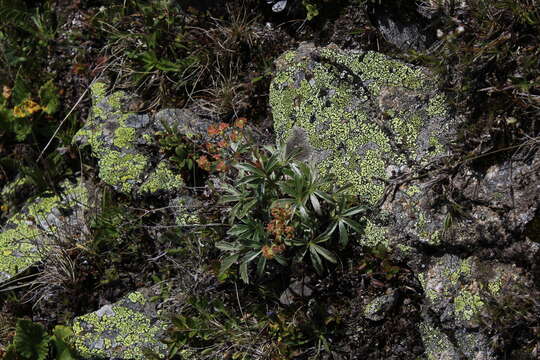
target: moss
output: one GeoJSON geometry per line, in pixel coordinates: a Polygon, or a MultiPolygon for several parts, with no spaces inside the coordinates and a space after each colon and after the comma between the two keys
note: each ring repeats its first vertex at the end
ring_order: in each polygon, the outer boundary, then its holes
{"type": "Polygon", "coordinates": [[[84,358],[95,357],[118,357],[124,359],[144,359],[143,349],[148,348],[163,353],[164,345],[159,342],[158,338],[165,329],[165,324],[145,314],[142,309],[148,300],[142,293],[136,292],[128,295],[125,300],[100,311],[79,317],[75,321],[73,327],[74,335],[72,341],[75,348],[84,358]]]}
{"type": "Polygon", "coordinates": [[[310,143],[319,155],[318,166],[323,175],[332,174],[336,176],[338,184],[352,183],[351,193],[358,194],[374,205],[384,193],[384,182],[376,179],[386,179],[385,169],[389,163],[404,165],[406,161],[405,156],[392,148],[392,140],[411,150],[417,147],[420,129],[425,125],[426,109],[416,110],[415,106],[404,106],[401,112],[391,108],[387,113],[390,117],[388,123],[395,135],[390,139],[384,128],[374,119],[380,117],[380,111],[370,100],[379,95],[383,87],[405,89],[399,91],[433,91],[424,73],[420,70],[373,52],[358,54],[340,51],[328,47],[318,50],[323,59],[317,62],[304,55],[304,50],[285,53],[276,63],[279,69],[275,75],[270,90],[270,98],[277,137],[281,141],[288,139],[293,127],[299,127],[305,130],[310,143]],[[357,84],[360,77],[369,91],[357,84]],[[340,66],[349,70],[343,72],[340,66]]]}
{"type": "Polygon", "coordinates": [[[159,190],[163,190],[168,191],[182,188],[185,184],[181,176],[179,175],[175,175],[168,167],[167,162],[160,162],[157,166],[155,170],[150,175],[144,184],[141,186],[140,191],[145,192],[153,193],[159,190]]]}
{"type": "Polygon", "coordinates": [[[375,224],[368,220],[366,223],[366,226],[364,230],[364,236],[361,241],[362,245],[370,247],[376,247],[381,246],[388,247],[388,240],[386,236],[386,230],[385,228],[375,224]]]}

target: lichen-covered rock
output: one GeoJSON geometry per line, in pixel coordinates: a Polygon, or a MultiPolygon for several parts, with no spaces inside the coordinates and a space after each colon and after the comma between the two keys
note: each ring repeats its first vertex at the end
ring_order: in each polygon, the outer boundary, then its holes
{"type": "Polygon", "coordinates": [[[199,214],[200,211],[203,206],[201,202],[195,198],[188,196],[183,196],[170,200],[170,206],[172,210],[176,225],[178,225],[180,228],[185,226],[189,227],[195,224],[200,224],[201,222],[199,214]]]}
{"type": "Polygon", "coordinates": [[[472,359],[493,360],[497,359],[490,348],[488,340],[486,337],[474,332],[466,332],[459,330],[453,333],[448,331],[442,330],[435,325],[429,318],[419,325],[419,329],[421,334],[425,349],[425,355],[428,360],[453,360],[472,359]]]}
{"type": "Polygon", "coordinates": [[[88,200],[87,188],[82,184],[74,185],[65,181],[62,195],[51,193],[45,193],[27,205],[19,212],[10,218],[0,232],[0,283],[6,281],[42,259],[46,256],[52,237],[59,236],[57,229],[64,223],[72,223],[81,226],[76,219],[86,205],[88,200]]]}
{"type": "Polygon", "coordinates": [[[299,142],[298,137],[305,136],[312,148],[311,158],[317,161],[322,174],[334,173],[339,184],[352,183],[354,192],[373,204],[383,196],[384,182],[389,176],[387,169],[399,171],[413,171],[414,166],[425,164],[443,154],[446,142],[452,137],[453,123],[447,111],[443,95],[437,91],[435,79],[426,70],[391,59],[379,53],[346,51],[331,47],[317,48],[304,43],[295,51],[288,51],[276,61],[277,69],[270,88],[270,103],[272,107],[274,126],[278,139],[299,142]]]}
{"type": "MultiPolygon", "coordinates": [[[[433,316],[437,316],[437,323],[441,325],[443,332],[452,334],[457,349],[471,359],[476,358],[494,359],[496,358],[485,335],[478,331],[480,315],[485,311],[490,299],[500,297],[512,293],[516,287],[527,287],[533,285],[524,271],[515,266],[491,261],[481,261],[475,257],[470,257],[462,259],[454,255],[446,255],[433,261],[426,271],[418,275],[426,296],[426,304],[433,316]]],[[[425,338],[432,343],[433,338],[426,332],[425,338]]]]}
{"type": "Polygon", "coordinates": [[[396,298],[395,294],[387,294],[377,297],[372,300],[365,306],[364,311],[364,316],[368,319],[374,321],[378,321],[382,320],[386,317],[387,313],[392,307],[396,303],[396,298]]]}
{"type": "Polygon", "coordinates": [[[383,231],[388,242],[393,245],[400,244],[419,249],[423,248],[442,249],[453,252],[465,249],[471,250],[485,248],[495,248],[499,250],[515,245],[519,241],[529,241],[529,245],[525,246],[521,254],[522,259],[532,264],[540,247],[531,243],[540,240],[538,233],[531,230],[540,217],[539,209],[540,199],[540,174],[537,170],[540,166],[540,156],[537,152],[531,159],[525,161],[518,158],[490,166],[484,171],[466,169],[450,179],[450,188],[459,189],[459,197],[462,204],[461,213],[467,216],[460,216],[456,211],[457,206],[441,196],[442,192],[427,178],[425,182],[417,182],[402,186],[392,199],[383,205],[382,209],[392,216],[391,225],[383,231]],[[526,239],[515,235],[524,234],[526,239]]]}
{"type": "Polygon", "coordinates": [[[161,131],[165,130],[166,125],[190,138],[197,137],[201,137],[203,138],[208,136],[207,131],[210,121],[204,119],[195,114],[194,112],[188,109],[164,109],[155,114],[154,119],[155,126],[161,131]]]}
{"type": "Polygon", "coordinates": [[[160,340],[167,326],[159,317],[156,308],[156,303],[150,301],[150,290],[144,289],[128,295],[121,300],[111,305],[106,305],[92,313],[75,318],[73,325],[74,336],[71,338],[72,346],[85,358],[143,359],[144,358],[143,350],[147,349],[159,354],[165,355],[166,347],[160,340]]]}
{"type": "Polygon", "coordinates": [[[146,114],[142,115],[125,110],[129,101],[129,96],[124,92],[118,91],[106,96],[106,84],[102,82],[96,82],[91,86],[93,106],[89,117],[85,125],[73,138],[76,143],[90,146],[93,154],[98,160],[99,176],[103,181],[122,193],[133,194],[139,192],[143,194],[153,193],[160,190],[171,191],[182,188],[184,183],[181,177],[172,173],[166,162],[160,162],[150,149],[156,143],[155,134],[160,128],[155,119],[146,114]]]}

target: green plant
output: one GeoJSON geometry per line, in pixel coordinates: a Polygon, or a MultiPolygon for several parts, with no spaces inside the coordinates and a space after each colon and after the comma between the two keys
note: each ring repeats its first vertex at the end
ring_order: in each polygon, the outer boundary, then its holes
{"type": "Polygon", "coordinates": [[[170,124],[166,121],[161,121],[164,131],[158,133],[158,141],[160,148],[164,151],[169,153],[169,160],[173,161],[180,171],[185,169],[190,170],[194,169],[195,162],[194,158],[197,154],[197,144],[181,132],[176,124],[176,126],[170,124]]]}
{"type": "MultiPolygon", "coordinates": [[[[0,98],[0,127],[14,134],[16,141],[24,141],[33,131],[39,134],[43,129],[43,124],[46,123],[45,115],[52,115],[58,110],[60,101],[59,97],[58,90],[51,80],[42,85],[38,92],[40,100],[39,103],[32,100],[32,93],[22,76],[17,76],[15,83],[12,89],[4,84],[2,94],[0,98]]],[[[50,134],[50,131],[45,132],[50,134]]]]}
{"type": "Polygon", "coordinates": [[[105,7],[92,18],[91,24],[96,27],[106,41],[103,51],[103,59],[116,58],[120,53],[125,54],[120,61],[113,61],[107,66],[118,73],[118,81],[120,85],[126,87],[139,86],[151,101],[150,107],[156,106],[172,93],[177,92],[191,94],[206,66],[207,57],[206,50],[191,34],[179,5],[168,4],[164,2],[145,2],[130,0],[105,7]]]}
{"type": "Polygon", "coordinates": [[[76,359],[75,353],[67,344],[66,339],[74,334],[68,326],[57,325],[53,330],[52,334],[48,334],[43,325],[24,319],[17,320],[15,336],[12,343],[8,348],[4,356],[5,360],[16,360],[20,359],[31,360],[43,360],[48,359],[67,360],[76,359]]]}
{"type": "Polygon", "coordinates": [[[232,185],[224,183],[223,188],[227,194],[222,197],[222,203],[231,205],[229,221],[232,226],[228,232],[229,237],[227,241],[218,242],[217,247],[230,254],[223,260],[220,272],[221,276],[235,263],[239,262],[241,278],[248,283],[248,265],[257,259],[257,275],[262,276],[269,261],[274,260],[283,265],[289,264],[290,260],[294,263],[302,263],[308,254],[313,267],[319,274],[324,271],[324,260],[333,263],[337,262],[336,250],[343,249],[349,242],[350,233],[361,234],[362,226],[356,218],[368,209],[364,206],[358,205],[355,197],[347,194],[347,187],[338,188],[332,185],[329,178],[321,176],[312,164],[306,164],[295,159],[296,152],[288,152],[284,144],[278,148],[266,147],[260,151],[256,149],[253,155],[253,162],[234,165],[239,171],[237,181],[232,185]]]}
{"type": "Polygon", "coordinates": [[[265,347],[265,342],[258,337],[266,324],[265,320],[260,321],[254,316],[241,316],[225,306],[223,302],[218,300],[208,301],[202,298],[190,298],[180,314],[176,315],[172,318],[172,324],[169,328],[164,342],[168,345],[168,358],[180,355],[184,359],[196,352],[198,358],[205,359],[214,359],[220,357],[227,358],[226,353],[233,359],[252,359],[256,354],[265,353],[260,349],[265,347]]]}
{"type": "Polygon", "coordinates": [[[318,358],[324,352],[326,357],[332,353],[331,346],[331,338],[339,333],[339,326],[341,322],[340,316],[333,314],[329,314],[328,307],[323,303],[319,303],[315,301],[311,301],[306,308],[301,307],[299,308],[294,307],[280,310],[276,312],[272,312],[268,319],[267,336],[273,340],[272,354],[272,358],[296,358],[301,355],[307,356],[307,358],[314,359],[318,358]]]}
{"type": "Polygon", "coordinates": [[[302,0],[302,3],[307,13],[306,15],[306,19],[309,21],[319,15],[319,11],[316,4],[315,4],[308,0],[302,0]]]}

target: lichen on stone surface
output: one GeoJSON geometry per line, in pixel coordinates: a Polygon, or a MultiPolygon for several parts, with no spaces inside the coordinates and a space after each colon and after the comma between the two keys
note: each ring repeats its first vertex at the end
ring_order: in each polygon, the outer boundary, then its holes
{"type": "Polygon", "coordinates": [[[98,160],[100,178],[107,183],[118,188],[125,193],[129,193],[136,184],[140,182],[140,177],[148,165],[148,160],[144,155],[140,154],[123,153],[118,151],[111,150],[103,154],[105,155],[98,160]]]}
{"type": "Polygon", "coordinates": [[[127,125],[126,120],[131,116],[136,116],[136,114],[122,111],[122,105],[127,96],[124,92],[118,91],[106,96],[106,84],[97,81],[91,87],[93,103],[90,115],[85,125],[74,137],[75,141],[90,145],[94,156],[98,159],[100,178],[106,183],[125,193],[131,192],[133,188],[141,182],[141,178],[149,164],[149,158],[136,149],[137,141],[137,130],[127,125]]]}
{"type": "Polygon", "coordinates": [[[179,189],[185,185],[185,184],[180,174],[175,174],[170,170],[167,162],[163,161],[156,166],[156,168],[149,176],[140,188],[140,192],[147,193],[153,193],[159,190],[163,190],[168,191],[172,190],[179,189]]]}
{"type": "MultiPolygon", "coordinates": [[[[84,127],[77,132],[74,141],[91,147],[92,153],[98,160],[100,178],[106,183],[112,186],[118,191],[131,194],[143,193],[147,194],[161,190],[172,191],[178,189],[184,184],[180,175],[173,174],[164,162],[158,163],[156,169],[151,170],[152,154],[146,145],[153,145],[153,134],[157,131],[149,115],[141,115],[124,110],[129,97],[125,92],[117,91],[107,95],[106,91],[107,85],[101,82],[96,82],[91,86],[93,103],[90,115],[84,127]]],[[[178,114],[177,109],[165,109],[159,113],[161,117],[167,115],[171,118],[178,114]]]]}
{"type": "MultiPolygon", "coordinates": [[[[373,205],[382,197],[387,177],[385,170],[389,165],[403,166],[413,160],[423,164],[441,153],[444,149],[439,140],[444,138],[441,124],[445,122],[443,109],[444,97],[437,97],[436,101],[430,101],[437,93],[433,82],[423,70],[374,52],[364,52],[343,51],[331,46],[319,49],[309,45],[303,45],[296,51],[287,52],[276,61],[277,69],[270,88],[270,102],[278,141],[284,141],[289,138],[293,129],[300,128],[306,133],[309,143],[313,148],[313,158],[323,175],[333,174],[338,184],[353,183],[350,191],[373,205]]],[[[373,226],[369,230],[375,237],[363,237],[372,246],[384,240],[384,229],[375,230],[373,226]]]]}
{"type": "Polygon", "coordinates": [[[64,186],[65,190],[63,196],[47,193],[42,195],[7,221],[0,234],[0,281],[8,279],[42,259],[46,255],[48,245],[45,240],[47,235],[53,234],[56,228],[55,222],[49,218],[55,207],[72,208],[77,205],[83,206],[87,205],[87,191],[83,184],[75,186],[65,181],[64,186]]]}
{"type": "Polygon", "coordinates": [[[144,359],[143,350],[147,348],[163,355],[166,346],[158,340],[166,328],[166,324],[159,319],[155,310],[155,304],[150,304],[148,298],[140,292],[135,292],[130,294],[116,304],[103,306],[99,311],[76,318],[73,325],[74,336],[71,343],[81,355],[86,358],[103,357],[129,359],[144,359]]]}
{"type": "Polygon", "coordinates": [[[477,316],[485,304],[479,294],[472,291],[466,290],[462,290],[459,295],[454,298],[454,309],[456,316],[462,319],[467,321],[472,320],[474,316],[477,316]]]}
{"type": "Polygon", "coordinates": [[[378,225],[368,220],[367,219],[366,224],[364,231],[363,240],[362,238],[361,243],[369,247],[376,247],[381,245],[385,247],[388,245],[388,241],[386,237],[386,228],[378,225]]]}
{"type": "Polygon", "coordinates": [[[427,321],[425,321],[418,326],[421,334],[425,349],[425,355],[428,360],[459,360],[460,358],[454,346],[447,335],[427,321]]]}
{"type": "Polygon", "coordinates": [[[188,225],[199,224],[201,220],[198,215],[194,210],[197,204],[186,204],[189,202],[193,202],[193,199],[184,197],[182,197],[172,200],[171,204],[174,208],[175,219],[175,223],[180,227],[188,225]]]}

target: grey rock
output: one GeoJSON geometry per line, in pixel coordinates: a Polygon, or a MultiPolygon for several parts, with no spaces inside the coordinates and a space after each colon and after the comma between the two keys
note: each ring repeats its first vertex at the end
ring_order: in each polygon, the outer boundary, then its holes
{"type": "Polygon", "coordinates": [[[388,311],[392,308],[395,303],[397,299],[394,293],[391,294],[383,295],[376,298],[372,300],[365,306],[364,311],[364,316],[368,319],[372,321],[380,321],[384,319],[387,315],[388,311]]]}
{"type": "Polygon", "coordinates": [[[148,349],[162,355],[166,353],[166,345],[160,341],[168,324],[160,318],[157,311],[157,304],[149,299],[155,294],[155,290],[149,289],[142,289],[128,295],[116,303],[104,306],[96,312],[75,318],[73,325],[74,337],[70,338],[71,345],[78,351],[83,358],[144,359],[143,349],[148,349]]]}
{"type": "Polygon", "coordinates": [[[309,282],[309,278],[303,278],[305,279],[297,280],[293,281],[285,291],[281,294],[280,298],[280,302],[284,305],[289,305],[293,304],[296,298],[308,298],[313,294],[313,290],[307,285],[309,282]]]}

